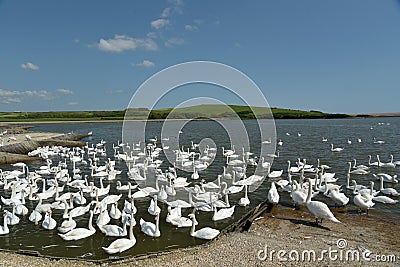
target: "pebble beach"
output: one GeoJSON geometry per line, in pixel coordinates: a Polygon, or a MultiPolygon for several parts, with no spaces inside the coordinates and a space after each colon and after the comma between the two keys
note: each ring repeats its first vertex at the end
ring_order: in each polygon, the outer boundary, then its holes
{"type": "MultiPolygon", "coordinates": [[[[293,211],[292,209],[275,207],[271,213],[264,214],[253,223],[248,232],[234,232],[223,235],[217,239],[205,245],[187,249],[182,249],[144,259],[129,259],[115,262],[101,263],[102,266],[226,266],[341,266],[345,264],[349,266],[398,266],[400,262],[400,249],[397,241],[400,236],[400,224],[394,221],[386,220],[373,212],[369,215],[353,212],[349,213],[341,211],[334,213],[342,223],[324,222],[321,226],[317,226],[313,223],[312,216],[304,209],[293,211]],[[278,251],[282,250],[288,252],[295,250],[300,253],[306,250],[312,250],[316,252],[316,260],[290,260],[286,254],[287,261],[279,260],[276,253],[269,256],[272,250],[278,251]],[[341,251],[359,251],[361,256],[364,251],[370,260],[365,260],[360,256],[359,260],[346,259],[338,254],[336,259],[327,255],[321,260],[321,251],[330,249],[341,251]],[[385,256],[396,255],[395,261],[376,262],[376,255],[385,256]],[[346,240],[345,247],[338,249],[338,240],[346,240]],[[268,255],[265,259],[265,250],[268,255]]],[[[36,257],[4,252],[0,252],[0,266],[95,266],[95,263],[75,260],[54,260],[47,258],[36,257]]]]}

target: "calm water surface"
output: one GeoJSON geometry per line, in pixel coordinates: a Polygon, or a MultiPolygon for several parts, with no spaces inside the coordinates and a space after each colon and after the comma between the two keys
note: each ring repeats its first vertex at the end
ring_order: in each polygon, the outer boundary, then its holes
{"type": "MultiPolygon", "coordinates": [[[[339,184],[346,184],[347,162],[357,158],[358,163],[367,165],[370,154],[375,162],[378,153],[382,162],[390,162],[390,154],[394,155],[395,161],[400,159],[399,135],[400,131],[400,118],[378,118],[374,119],[303,120],[276,120],[277,137],[283,141],[283,146],[277,146],[280,156],[274,160],[272,170],[284,170],[283,178],[287,177],[287,161],[295,162],[298,158],[307,159],[307,163],[316,165],[318,157],[322,163],[333,167],[329,172],[335,172],[339,184]],[[343,152],[335,153],[330,151],[331,142],[337,147],[344,147],[343,152]],[[373,144],[374,136],[378,140],[384,140],[385,144],[373,144]],[[328,142],[322,142],[322,137],[328,138],[328,142]],[[349,138],[353,144],[346,143],[349,138]],[[359,137],[363,142],[356,142],[359,137]]],[[[58,235],[56,230],[49,231],[28,221],[28,213],[18,225],[10,226],[10,234],[0,237],[0,249],[35,251],[44,255],[63,257],[80,257],[90,259],[103,259],[109,257],[100,247],[109,245],[115,238],[106,237],[98,229],[95,235],[79,241],[64,241],[58,235]]],[[[148,221],[155,219],[147,213],[150,197],[134,201],[139,210],[135,217],[137,222],[134,232],[138,243],[132,248],[118,256],[138,255],[167,249],[197,245],[205,242],[189,235],[190,228],[176,228],[165,222],[166,206],[160,203],[162,211],[160,222],[161,238],[152,238],[145,235],[140,231],[139,221],[141,217],[148,221]]],[[[200,172],[200,177],[208,181],[214,181],[217,175],[222,173],[225,160],[222,156],[221,146],[230,147],[228,135],[218,123],[211,121],[194,121],[186,124],[180,137],[180,144],[189,147],[191,141],[197,143],[204,138],[212,138],[218,147],[218,153],[213,163],[204,171],[200,172]]],[[[71,132],[82,133],[93,132],[93,136],[83,140],[95,144],[102,140],[107,141],[108,156],[100,159],[100,165],[109,157],[113,158],[112,144],[121,139],[122,122],[98,123],[37,124],[32,130],[37,131],[71,132]]],[[[196,217],[199,222],[198,228],[208,226],[221,229],[236,221],[244,214],[266,198],[266,193],[271,182],[266,180],[259,189],[249,194],[251,204],[248,208],[237,207],[232,218],[218,222],[211,221],[212,213],[199,212],[196,217]]],[[[376,203],[374,216],[383,216],[396,219],[400,217],[400,204],[391,205],[376,203]]],[[[256,121],[245,121],[250,140],[251,152],[259,153],[261,144],[256,121]]],[[[150,122],[147,127],[146,134],[148,138],[156,136],[160,139],[161,122],[150,122]]],[[[117,178],[125,185],[129,180],[126,174],[127,167],[123,161],[117,161],[116,168],[124,172],[117,178]]],[[[360,184],[366,185],[375,178],[370,174],[363,176],[352,175],[351,179],[355,179],[360,184]]],[[[395,169],[372,169],[372,173],[384,172],[393,175],[399,173],[399,167],[395,169]]],[[[283,208],[291,205],[290,199],[287,193],[280,193],[283,208]]],[[[87,227],[88,214],[75,219],[80,227],[87,227]]],[[[54,210],[53,216],[60,225],[63,211],[54,210]]],[[[160,168],[164,170],[171,166],[162,154],[159,158],[164,161],[160,168]]],[[[117,194],[115,180],[106,182],[111,184],[110,194],[117,194]]],[[[231,204],[236,203],[243,193],[229,196],[231,204]]],[[[317,196],[316,200],[321,200],[333,207],[333,202],[322,196],[317,196]]],[[[26,205],[31,212],[37,203],[28,200],[26,205]]],[[[31,171],[45,163],[36,162],[29,165],[31,171]]],[[[119,209],[123,207],[123,201],[128,198],[125,192],[120,200],[119,209]]],[[[399,184],[385,184],[385,187],[393,187],[400,192],[399,184]]],[[[9,193],[0,188],[0,194],[9,197],[9,193]]],[[[348,210],[355,210],[350,192],[351,201],[348,210]]],[[[190,173],[180,172],[179,176],[190,177],[190,173]]],[[[2,166],[5,171],[13,168],[9,166],[2,166]]],[[[248,175],[255,171],[249,166],[248,175]]],[[[112,219],[111,224],[122,224],[112,219]]],[[[53,164],[62,159],[54,158],[53,164]]],[[[2,205],[2,209],[11,209],[2,205]]],[[[186,210],[185,216],[192,210],[186,210]]],[[[379,189],[377,182],[374,189],[379,189]]],[[[99,185],[98,178],[94,184],[99,185]]]]}

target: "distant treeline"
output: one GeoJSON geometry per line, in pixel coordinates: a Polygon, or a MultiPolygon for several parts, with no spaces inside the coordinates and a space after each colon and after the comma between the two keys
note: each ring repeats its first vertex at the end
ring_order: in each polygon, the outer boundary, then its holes
{"type": "MultiPolygon", "coordinates": [[[[232,105],[228,106],[222,105],[201,105],[197,106],[173,109],[174,108],[158,109],[149,111],[147,108],[131,108],[126,110],[114,111],[66,111],[44,112],[0,112],[0,121],[40,121],[63,120],[109,120],[138,119],[162,120],[167,118],[176,119],[198,119],[221,118],[237,119],[238,118],[245,120],[259,118],[271,118],[271,113],[267,108],[257,107],[252,109],[247,106],[242,106],[232,105]]],[[[316,118],[343,118],[352,116],[345,114],[331,114],[313,110],[309,111],[296,110],[277,108],[271,108],[272,114],[275,119],[293,119],[316,118]]]]}

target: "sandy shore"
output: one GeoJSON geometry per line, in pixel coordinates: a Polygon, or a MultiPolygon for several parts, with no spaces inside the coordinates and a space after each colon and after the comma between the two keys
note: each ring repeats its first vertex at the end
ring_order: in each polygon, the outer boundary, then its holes
{"type": "MultiPolygon", "coordinates": [[[[254,223],[248,232],[241,233],[235,232],[224,235],[207,245],[184,250],[180,250],[159,256],[141,260],[132,259],[121,262],[116,262],[102,265],[125,266],[322,266],[341,266],[345,264],[349,266],[400,266],[400,249],[399,245],[400,229],[400,224],[380,218],[378,214],[368,216],[364,214],[335,212],[336,217],[343,223],[324,222],[322,226],[316,227],[312,222],[312,218],[306,210],[294,211],[290,209],[277,207],[269,214],[265,214],[254,223]],[[397,257],[394,262],[374,262],[377,256],[388,256],[393,254],[397,257]],[[271,250],[283,250],[287,252],[282,258],[288,258],[287,262],[279,260],[276,252],[269,257],[271,250]],[[289,260],[288,252],[296,250],[299,254],[299,261],[289,260]],[[350,253],[346,261],[345,255],[347,251],[360,254],[360,261],[353,260],[350,253]],[[307,261],[308,259],[306,250],[313,250],[316,254],[316,260],[307,261]],[[326,252],[320,262],[321,251],[332,249],[331,258],[326,252]],[[367,261],[362,258],[363,252],[367,253],[371,260],[367,261]],[[338,248],[337,242],[341,239],[346,246],[338,248]],[[305,261],[301,261],[303,252],[305,261]],[[343,252],[341,259],[339,250],[343,252]],[[264,260],[266,250],[267,256],[264,260]],[[332,250],[337,250],[336,254],[332,250]]],[[[12,266],[91,266],[96,264],[87,262],[68,260],[54,260],[10,253],[0,252],[0,265],[12,266]]],[[[293,257],[297,254],[291,252],[293,257]]]]}

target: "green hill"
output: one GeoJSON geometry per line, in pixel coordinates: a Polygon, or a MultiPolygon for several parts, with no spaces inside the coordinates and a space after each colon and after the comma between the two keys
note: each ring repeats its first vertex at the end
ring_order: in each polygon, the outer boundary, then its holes
{"type": "MultiPolygon", "coordinates": [[[[251,108],[247,106],[214,104],[209,104],[178,108],[170,108],[158,109],[150,111],[145,108],[131,108],[127,110],[115,111],[77,111],[33,112],[0,112],[0,122],[37,121],[86,121],[90,120],[97,121],[132,119],[141,120],[164,119],[168,118],[175,119],[206,119],[210,118],[243,119],[250,119],[261,118],[272,118],[269,109],[262,107],[253,107],[254,113],[251,108]]],[[[276,108],[271,109],[274,119],[281,119],[322,118],[342,118],[351,116],[344,114],[331,114],[318,111],[307,111],[276,108]]]]}

